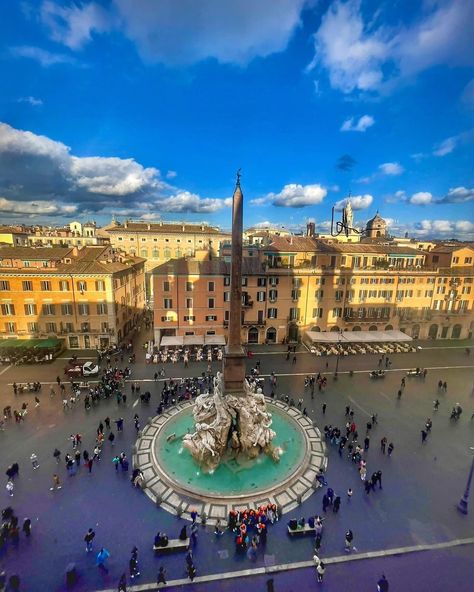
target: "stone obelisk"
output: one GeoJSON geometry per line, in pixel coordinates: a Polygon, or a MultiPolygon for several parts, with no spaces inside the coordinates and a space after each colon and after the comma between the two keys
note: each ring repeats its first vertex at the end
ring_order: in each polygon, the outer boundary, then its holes
{"type": "Polygon", "coordinates": [[[246,372],[245,363],[246,355],[241,343],[242,305],[242,243],[243,221],[243,196],[240,184],[240,169],[239,169],[233,197],[232,222],[231,274],[230,320],[229,321],[228,344],[225,351],[224,360],[224,392],[231,394],[243,393],[243,384],[246,372]]]}

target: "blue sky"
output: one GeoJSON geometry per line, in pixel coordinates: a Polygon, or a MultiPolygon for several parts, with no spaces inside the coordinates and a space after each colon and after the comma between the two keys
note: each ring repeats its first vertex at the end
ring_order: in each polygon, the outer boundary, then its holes
{"type": "Polygon", "coordinates": [[[91,1],[28,0],[0,3],[0,200],[1,221],[61,223],[71,217],[108,222],[113,212],[120,218],[204,220],[229,227],[230,201],[237,167],[242,167],[246,225],[274,223],[296,228],[313,218],[320,230],[326,230],[332,206],[339,208],[350,193],[357,222],[362,223],[378,211],[390,221],[393,233],[408,232],[412,235],[474,239],[474,3],[470,0],[329,2],[321,0],[125,0],[91,1]]]}

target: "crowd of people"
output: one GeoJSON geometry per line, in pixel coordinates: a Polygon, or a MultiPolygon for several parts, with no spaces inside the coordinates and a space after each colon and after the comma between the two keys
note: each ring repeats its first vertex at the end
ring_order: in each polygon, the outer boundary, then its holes
{"type": "MultiPolygon", "coordinates": [[[[103,399],[116,399],[118,413],[115,419],[108,416],[99,422],[94,439],[86,450],[81,433],[70,434],[68,449],[63,455],[59,446],[52,451],[58,467],[52,475],[50,491],[54,492],[64,488],[59,465],[64,462],[65,480],[81,471],[92,472],[94,466],[101,462],[101,456],[105,446],[112,452],[112,467],[116,472],[129,473],[130,464],[125,450],[115,452],[116,435],[124,429],[124,420],[119,410],[127,404],[127,388],[145,406],[153,400],[150,389],[142,393],[140,380],[131,381],[132,369],[125,361],[124,354],[133,355],[133,348],[128,344],[124,349],[101,354],[102,369],[98,382],[88,388],[83,398],[85,411],[98,406],[103,399]]],[[[324,437],[328,447],[333,449],[352,466],[357,469],[362,487],[366,495],[382,490],[382,472],[377,465],[369,472],[368,464],[372,459],[371,439],[379,424],[377,414],[373,413],[365,424],[357,426],[354,409],[346,405],[343,421],[337,426],[330,424],[324,426],[324,437]]],[[[230,511],[226,521],[213,524],[215,536],[232,535],[236,553],[244,555],[251,561],[256,561],[259,549],[265,549],[269,527],[281,518],[279,507],[269,504],[265,506],[230,511]]],[[[314,562],[317,581],[323,582],[327,565],[321,558],[323,532],[330,515],[338,513],[343,505],[351,503],[353,492],[350,487],[344,494],[335,492],[322,471],[317,478],[321,486],[326,487],[322,497],[322,514],[296,520],[296,528],[307,526],[314,530],[314,562]]],[[[161,393],[153,389],[157,396],[156,414],[162,414],[166,408],[179,402],[194,398],[204,392],[213,392],[213,378],[212,367],[208,366],[207,371],[197,376],[179,379],[166,377],[163,369],[154,373],[154,383],[161,379],[161,393]]],[[[51,387],[50,395],[53,399],[59,392],[65,411],[71,411],[82,397],[79,385],[73,379],[68,385],[58,375],[56,379],[57,387],[51,387]]],[[[20,527],[12,509],[7,507],[2,514],[2,525],[0,533],[0,551],[7,545],[17,545],[20,538],[20,527]]],[[[275,372],[271,372],[267,382],[260,374],[260,362],[256,361],[247,379],[256,388],[262,388],[270,397],[277,397],[278,379],[275,372]]],[[[185,561],[185,570],[191,581],[196,577],[197,571],[193,555],[193,547],[197,538],[197,513],[193,512],[189,536],[190,544],[185,561]]],[[[118,583],[118,591],[126,591],[128,578],[133,581],[140,576],[138,550],[135,545],[131,552],[128,572],[122,574],[118,583]]],[[[320,393],[327,387],[327,377],[319,373],[305,377],[305,388],[314,397],[316,384],[320,393]]],[[[19,462],[14,462],[7,467],[7,495],[14,497],[15,482],[20,472],[19,462]]],[[[99,569],[106,570],[110,552],[104,547],[97,547],[96,564],[99,569]]],[[[11,590],[19,590],[20,580],[18,574],[0,574],[0,592],[2,581],[7,582],[11,590]]],[[[307,414],[303,397],[298,398],[288,395],[279,395],[281,399],[307,414]]],[[[391,456],[396,446],[384,434],[380,441],[380,454],[391,456]]],[[[344,535],[344,548],[347,553],[354,551],[354,532],[349,528],[344,535]]],[[[91,527],[84,536],[87,553],[93,552],[95,533],[91,527]]],[[[130,480],[133,486],[140,487],[143,483],[143,475],[139,469],[133,469],[130,480]]],[[[28,403],[22,403],[21,408],[13,412],[16,422],[24,421],[28,411],[28,403]]],[[[429,416],[421,431],[423,444],[431,432],[433,423],[429,416]]],[[[154,547],[167,546],[168,538],[165,533],[160,532],[155,536],[154,547]]],[[[161,565],[157,575],[157,583],[166,585],[166,569],[161,565]]],[[[21,529],[26,538],[31,535],[31,520],[26,518],[21,529]]],[[[29,458],[34,471],[40,468],[40,460],[34,451],[29,458]]],[[[133,427],[138,434],[141,426],[139,414],[135,413],[132,420],[133,427]]],[[[3,422],[12,419],[11,405],[4,408],[3,422]]],[[[378,583],[381,592],[388,590],[388,583],[383,576],[378,583]]],[[[183,541],[189,537],[184,525],[179,536],[183,541]]],[[[447,392],[447,381],[440,381],[439,391],[447,392]]],[[[458,420],[462,411],[458,403],[454,408],[458,420]]],[[[326,413],[327,403],[321,403],[322,416],[326,413]]],[[[434,411],[438,410],[440,403],[437,398],[434,402],[434,411]]],[[[404,391],[406,384],[404,377],[399,388],[404,391]]],[[[35,383],[37,393],[41,392],[41,383],[35,383]]],[[[14,385],[14,394],[19,395],[18,385],[14,385]]]]}

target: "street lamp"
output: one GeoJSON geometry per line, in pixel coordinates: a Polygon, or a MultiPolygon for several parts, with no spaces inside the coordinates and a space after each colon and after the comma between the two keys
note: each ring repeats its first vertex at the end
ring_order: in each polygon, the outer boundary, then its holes
{"type": "MultiPolygon", "coordinates": [[[[466,486],[464,494],[457,506],[458,510],[464,514],[468,514],[468,501],[470,490],[473,475],[474,471],[474,454],[473,454],[471,466],[466,486]]],[[[471,452],[474,448],[474,447],[470,447],[471,452]]]]}

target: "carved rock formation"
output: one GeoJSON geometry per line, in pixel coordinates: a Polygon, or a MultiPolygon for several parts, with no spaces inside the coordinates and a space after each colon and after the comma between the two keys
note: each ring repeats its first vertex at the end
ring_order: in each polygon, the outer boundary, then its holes
{"type": "Polygon", "coordinates": [[[211,472],[219,465],[224,454],[229,447],[236,453],[241,453],[253,459],[263,452],[268,453],[274,460],[279,461],[278,453],[270,443],[275,436],[275,432],[271,429],[272,419],[271,413],[267,412],[265,399],[260,389],[256,393],[248,382],[244,380],[244,392],[240,395],[227,395],[223,394],[222,374],[218,372],[214,382],[214,394],[204,394],[197,397],[193,412],[196,431],[183,437],[183,446],[189,450],[194,458],[204,471],[211,472]]]}

